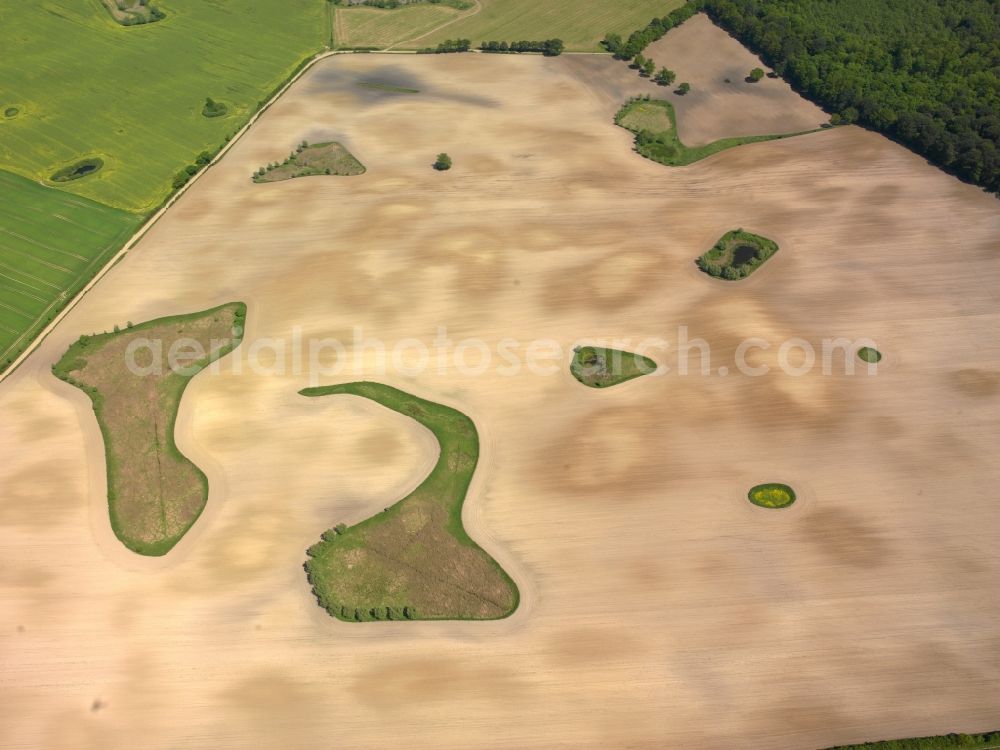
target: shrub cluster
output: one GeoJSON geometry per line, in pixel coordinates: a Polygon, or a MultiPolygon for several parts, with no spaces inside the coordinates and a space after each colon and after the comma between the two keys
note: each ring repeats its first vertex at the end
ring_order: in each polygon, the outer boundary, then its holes
{"type": "Polygon", "coordinates": [[[148,4],[148,0],[140,0],[131,4],[125,0],[115,0],[116,8],[121,12],[127,14],[123,17],[114,19],[122,26],[140,25],[154,22],[165,18],[167,15],[154,6],[148,4]],[[148,14],[142,14],[132,10],[136,5],[147,10],[148,14]]]}
{"type": "Polygon", "coordinates": [[[546,56],[559,56],[564,50],[564,42],[560,39],[554,38],[538,41],[514,41],[509,43],[505,41],[485,41],[480,44],[480,51],[490,53],[506,53],[539,52],[546,56]]]}
{"type": "Polygon", "coordinates": [[[224,103],[215,101],[210,97],[207,96],[202,110],[202,115],[208,118],[218,117],[224,115],[228,112],[228,107],[224,103]]]}
{"type": "Polygon", "coordinates": [[[946,750],[952,748],[987,747],[1000,743],[1000,730],[981,734],[967,734],[951,733],[946,735],[871,742],[853,745],[837,746],[827,750],[946,750]]]}
{"type": "Polygon", "coordinates": [[[343,523],[339,523],[321,535],[322,541],[307,549],[307,555],[310,559],[303,564],[307,579],[320,607],[327,611],[330,616],[346,621],[364,622],[374,621],[413,620],[417,618],[416,608],[409,606],[351,607],[328,600],[317,588],[313,579],[312,564],[315,557],[322,553],[323,544],[331,542],[346,532],[348,527],[343,523]]]}
{"type": "Polygon", "coordinates": [[[770,239],[737,229],[725,234],[712,248],[697,259],[696,263],[701,270],[713,277],[728,280],[738,280],[747,277],[778,250],[777,244],[770,239]],[[730,262],[722,266],[719,261],[732,249],[742,245],[752,246],[755,251],[753,257],[739,265],[734,265],[730,262]]]}
{"type": "Polygon", "coordinates": [[[174,178],[172,184],[173,189],[176,190],[182,187],[196,174],[205,166],[209,164],[213,158],[213,154],[207,151],[202,151],[197,157],[195,162],[188,165],[177,173],[174,178]]]}
{"type": "MultiPolygon", "coordinates": [[[[269,172],[280,167],[289,165],[293,163],[298,155],[304,150],[309,147],[309,143],[304,139],[289,156],[281,163],[276,162],[272,162],[259,168],[252,176],[253,182],[260,182],[262,177],[269,172]]],[[[329,168],[325,172],[330,173],[329,168]]]]}

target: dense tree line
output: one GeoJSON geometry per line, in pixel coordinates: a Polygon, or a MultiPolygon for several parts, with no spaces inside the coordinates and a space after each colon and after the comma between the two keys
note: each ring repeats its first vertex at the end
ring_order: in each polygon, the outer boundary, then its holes
{"type": "Polygon", "coordinates": [[[480,44],[480,51],[490,53],[501,53],[540,52],[546,56],[558,56],[564,51],[564,42],[560,39],[556,38],[539,41],[515,41],[509,43],[505,41],[485,41],[480,44]]]}
{"type": "Polygon", "coordinates": [[[439,53],[469,52],[471,45],[471,41],[467,39],[456,39],[454,40],[448,39],[436,45],[438,47],[429,47],[418,50],[418,53],[424,54],[433,53],[439,53]]]}
{"type": "Polygon", "coordinates": [[[608,34],[603,41],[604,47],[614,55],[617,59],[630,60],[643,51],[649,44],[660,39],[672,28],[682,23],[696,13],[700,8],[700,3],[696,1],[687,3],[661,18],[653,18],[645,28],[634,32],[625,41],[619,34],[608,34]]]}
{"type": "Polygon", "coordinates": [[[695,0],[715,21],[758,54],[801,93],[833,112],[832,122],[858,123],[887,134],[947,170],[994,193],[1000,193],[1000,4],[994,0],[787,0],[695,0]]]}

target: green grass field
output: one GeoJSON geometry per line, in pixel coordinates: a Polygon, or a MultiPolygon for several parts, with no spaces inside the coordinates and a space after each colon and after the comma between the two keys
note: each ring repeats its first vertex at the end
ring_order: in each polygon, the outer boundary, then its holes
{"type": "Polygon", "coordinates": [[[466,12],[441,4],[418,3],[394,9],[385,9],[362,6],[334,8],[334,39],[336,47],[385,47],[409,40],[434,29],[466,12]]]}
{"type": "Polygon", "coordinates": [[[434,46],[446,39],[469,38],[475,47],[484,40],[539,40],[549,38],[562,38],[568,51],[601,51],[600,40],[609,32],[626,35],[645,26],[652,18],[664,15],[683,4],[681,0],[506,0],[479,0],[480,10],[459,12],[444,6],[418,6],[374,13],[372,8],[353,8],[339,11],[349,44],[382,46],[406,41],[430,31],[416,42],[403,46],[411,48],[434,46]],[[458,16],[462,18],[434,32],[435,17],[442,23],[458,16]]]}
{"type": "Polygon", "coordinates": [[[0,171],[0,373],[19,354],[33,337],[98,270],[107,262],[139,225],[140,217],[57,189],[46,187],[11,173],[0,171]]]}
{"type": "Polygon", "coordinates": [[[344,393],[367,398],[413,419],[432,431],[440,445],[440,457],[431,472],[415,490],[386,510],[349,528],[341,524],[323,534],[321,541],[309,548],[305,569],[319,603],[333,616],[346,621],[438,619],[495,619],[509,616],[516,608],[520,597],[516,585],[497,563],[468,536],[462,523],[462,507],[480,455],[478,433],[472,420],[459,411],[372,381],[303,389],[300,393],[311,398],[344,393]]]}
{"type": "Polygon", "coordinates": [[[168,0],[156,4],[168,17],[155,23],[125,28],[114,21],[99,0],[48,0],[11,3],[2,12],[4,51],[0,58],[0,107],[18,107],[18,117],[0,120],[0,167],[43,182],[60,168],[92,155],[104,159],[104,167],[94,175],[63,184],[62,189],[120,208],[144,213],[158,205],[169,192],[173,175],[203,150],[214,151],[305,58],[323,47],[326,37],[324,0],[260,0],[237,3],[214,3],[197,0],[168,0]],[[201,113],[206,96],[230,105],[227,116],[206,119],[201,113]]]}

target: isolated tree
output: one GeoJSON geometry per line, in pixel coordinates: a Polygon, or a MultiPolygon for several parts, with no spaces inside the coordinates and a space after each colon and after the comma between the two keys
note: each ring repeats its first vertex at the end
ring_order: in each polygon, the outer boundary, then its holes
{"type": "Polygon", "coordinates": [[[670,85],[675,81],[676,77],[675,72],[665,67],[662,67],[655,77],[655,82],[660,85],[665,86],[670,85]]]}
{"type": "Polygon", "coordinates": [[[679,84],[679,85],[676,91],[677,94],[682,95],[686,95],[690,90],[690,84],[687,82],[683,82],[679,84]]]}
{"type": "Polygon", "coordinates": [[[642,71],[645,76],[648,77],[652,76],[656,66],[654,61],[651,59],[646,59],[642,67],[642,71]]]}
{"type": "Polygon", "coordinates": [[[439,171],[445,171],[451,168],[452,164],[451,157],[446,153],[443,152],[438,155],[433,167],[439,171]]]}
{"type": "Polygon", "coordinates": [[[646,62],[646,58],[640,53],[635,55],[632,62],[629,66],[633,69],[642,69],[646,62]]]}
{"type": "Polygon", "coordinates": [[[747,82],[757,82],[761,80],[765,75],[763,70],[759,67],[754,67],[746,78],[747,82]]]}

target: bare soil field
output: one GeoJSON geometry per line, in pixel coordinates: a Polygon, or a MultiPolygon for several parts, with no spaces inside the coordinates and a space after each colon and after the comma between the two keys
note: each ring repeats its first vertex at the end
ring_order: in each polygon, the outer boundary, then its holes
{"type": "MultiPolygon", "coordinates": [[[[0,724],[5,745],[67,748],[316,748],[598,748],[802,750],[869,739],[992,729],[1000,721],[1000,561],[995,552],[1000,426],[1000,210],[995,199],[949,177],[883,137],[853,127],[735,148],[684,168],[665,168],[631,152],[631,135],[612,123],[626,67],[610,60],[475,55],[331,57],[311,70],[193,187],[0,388],[0,724]],[[468,414],[480,430],[480,460],[462,515],[468,533],[516,580],[522,601],[512,617],[494,622],[338,622],[317,606],[302,570],[306,550],[334,522],[357,523],[415,489],[438,459],[433,438],[411,419],[359,399],[304,399],[304,386],[375,379],[468,414]],[[177,447],[210,477],[209,503],[198,525],[163,559],[141,559],[119,546],[107,525],[102,445],[85,396],[52,376],[48,368],[80,333],[218,304],[246,300],[248,327],[230,368],[192,380],[177,419],[177,447]],[[442,325],[452,340],[552,339],[564,348],[548,374],[467,374],[451,363],[416,375],[379,371],[377,341],[433,340],[442,325]],[[753,361],[771,363],[784,338],[871,337],[884,355],[876,375],[720,375],[748,335],[774,342],[753,361]],[[246,175],[301,141],[339,140],[368,167],[352,180],[289,180],[260,189],[246,175]],[[733,226],[774,239],[782,250],[750,278],[733,285],[702,275],[692,261],[733,226]],[[609,390],[581,388],[567,368],[572,345],[586,342],[648,354],[664,367],[609,390]],[[316,377],[280,365],[297,336],[338,338],[349,344],[340,372],[316,377]],[[711,375],[679,375],[676,350],[642,351],[643,338],[678,338],[678,325],[711,344],[711,375]],[[747,502],[750,487],[774,480],[796,488],[795,505],[772,511],[747,502]],[[358,87],[367,78],[421,90],[397,96],[358,87]],[[428,167],[441,150],[455,159],[448,173],[428,167]]],[[[720,123],[698,109],[690,142],[727,136],[747,122],[727,108],[720,123]]],[[[316,358],[333,371],[330,349],[316,358]]]]}
{"type": "Polygon", "coordinates": [[[676,107],[679,138],[689,146],[699,146],[723,137],[775,134],[815,129],[829,120],[829,116],[814,104],[800,97],[780,78],[765,78],[753,84],[743,80],[755,66],[771,72],[756,56],[712,22],[706,15],[699,13],[649,46],[644,54],[659,66],[665,66],[677,72],[677,83],[684,81],[691,83],[691,91],[682,97],[671,92],[674,87],[663,87],[664,96],[676,107]]]}

